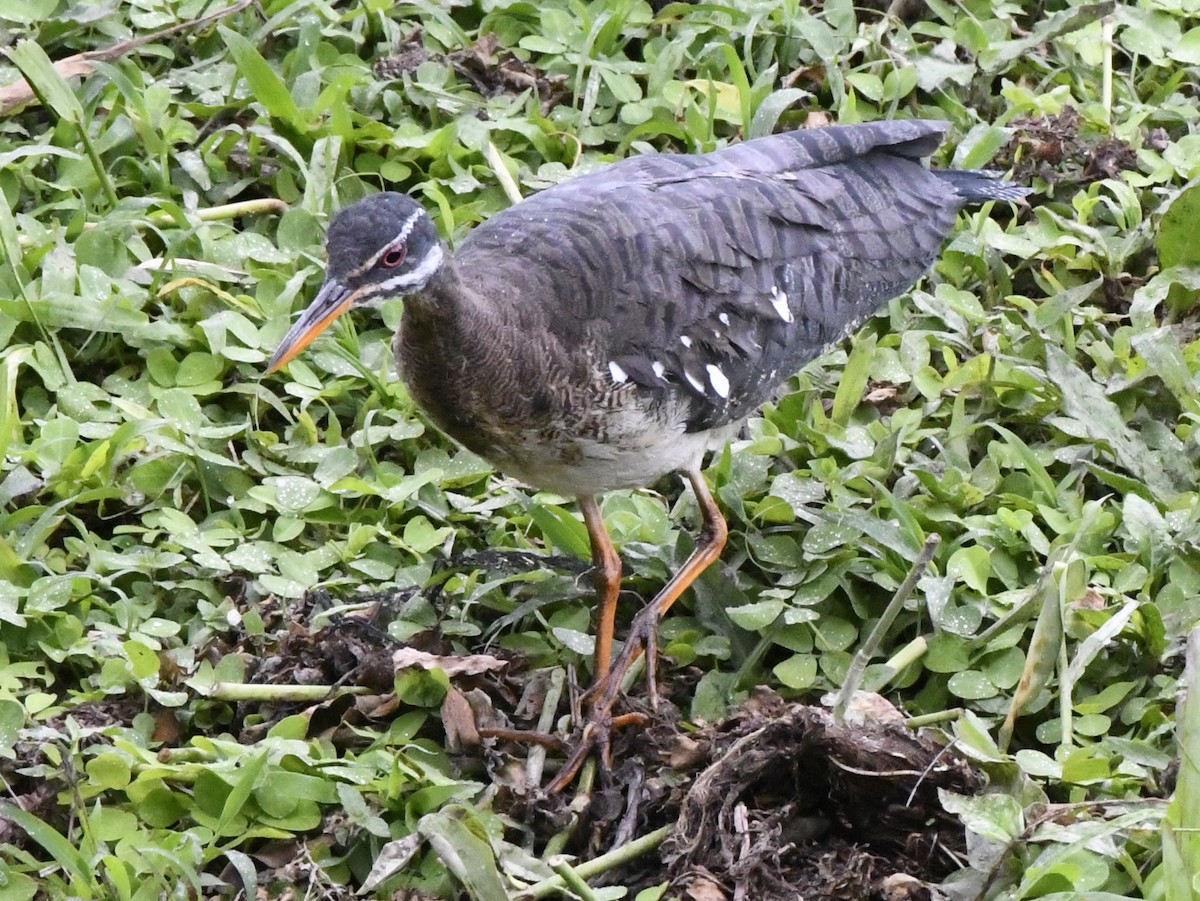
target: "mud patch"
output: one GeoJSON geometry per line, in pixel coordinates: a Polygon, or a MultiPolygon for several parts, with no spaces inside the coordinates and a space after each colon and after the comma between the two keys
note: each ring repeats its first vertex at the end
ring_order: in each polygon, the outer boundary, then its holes
{"type": "Polygon", "coordinates": [[[1012,180],[1027,185],[1035,178],[1040,179],[1050,189],[1049,193],[1072,192],[1079,187],[1106,178],[1119,178],[1121,171],[1138,169],[1135,149],[1120,139],[1095,138],[1082,133],[1082,121],[1077,109],[1066,105],[1058,115],[1017,119],[1012,123],[1013,135],[993,160],[992,168],[1012,169],[1012,180]]]}
{"type": "Polygon", "coordinates": [[[376,77],[382,79],[396,79],[415,72],[420,65],[428,61],[435,61],[449,66],[461,77],[470,82],[481,95],[488,98],[500,95],[515,95],[531,89],[540,97],[543,116],[567,98],[566,76],[548,76],[501,47],[498,38],[492,34],[484,34],[471,46],[446,54],[429,51],[424,45],[423,30],[417,26],[401,40],[393,53],[376,61],[373,68],[376,77]]]}
{"type": "MultiPolygon", "coordinates": [[[[669,882],[668,896],[700,901],[790,901],[797,898],[919,900],[966,864],[967,848],[962,822],[941,807],[939,791],[975,795],[987,780],[934,731],[910,731],[902,715],[881,698],[857,706],[844,723],[821,707],[786,702],[764,687],[721,723],[697,729],[683,721],[672,701],[687,700],[672,689],[687,682],[687,670],[673,675],[658,711],[651,711],[639,691],[624,698],[621,710],[641,717],[643,725],[612,733],[612,773],[602,772],[582,796],[545,796],[541,789],[577,738],[554,729],[565,710],[580,711],[562,670],[527,670],[520,667],[465,667],[465,657],[437,721],[431,720],[425,737],[444,745],[459,772],[491,784],[493,810],[524,827],[534,849],[570,831],[569,850],[581,859],[592,858],[666,825],[673,831],[657,852],[608,873],[605,880],[638,890],[669,882]]],[[[376,632],[344,621],[287,647],[287,657],[319,670],[318,648],[342,664],[379,655],[369,639],[376,632]]],[[[372,693],[327,711],[311,710],[315,727],[328,716],[370,726],[395,715],[393,695],[372,693]]]]}
{"type": "Polygon", "coordinates": [[[890,718],[853,725],[838,722],[823,708],[782,702],[772,691],[762,689],[737,715],[702,736],[709,749],[703,766],[690,782],[672,793],[663,810],[679,822],[662,855],[673,889],[689,896],[715,899],[886,898],[938,881],[961,867],[967,850],[961,823],[941,808],[939,789],[972,794],[983,785],[982,777],[930,733],[915,733],[890,718]]]}

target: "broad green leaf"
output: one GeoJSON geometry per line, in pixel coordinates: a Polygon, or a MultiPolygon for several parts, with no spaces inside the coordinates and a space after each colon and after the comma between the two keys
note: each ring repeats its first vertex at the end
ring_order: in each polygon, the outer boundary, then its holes
{"type": "Polygon", "coordinates": [[[1168,501],[1179,494],[1169,475],[1178,464],[1168,462],[1150,450],[1130,428],[1117,407],[1098,385],[1057,347],[1051,346],[1047,348],[1047,371],[1062,394],[1063,406],[1070,420],[1054,419],[1073,433],[1107,443],[1118,462],[1130,472],[1139,477],[1153,494],[1168,501]]]}
{"type": "Polygon", "coordinates": [[[51,827],[20,807],[7,801],[0,801],[0,814],[14,823],[34,841],[49,853],[55,862],[65,870],[72,890],[81,897],[88,899],[101,897],[99,886],[91,866],[85,855],[63,836],[51,827]]]}
{"type": "Polygon", "coordinates": [[[1177,742],[1179,754],[1179,767],[1175,794],[1170,803],[1163,825],[1163,840],[1164,856],[1168,853],[1181,864],[1182,872],[1194,875],[1200,872],[1200,703],[1196,703],[1200,695],[1200,630],[1193,629],[1187,638],[1185,659],[1184,698],[1177,722],[1177,742]]]}
{"type": "Polygon", "coordinates": [[[454,804],[421,818],[417,830],[428,842],[442,863],[455,877],[474,901],[509,901],[509,895],[499,871],[491,845],[483,836],[487,833],[478,822],[477,815],[470,807],[454,804]]]}
{"type": "Polygon", "coordinates": [[[267,765],[268,753],[264,750],[249,758],[240,768],[240,775],[225,799],[215,831],[215,835],[225,835],[229,827],[235,819],[244,815],[244,808],[261,779],[267,765]]]}
{"type": "Polygon", "coordinates": [[[811,96],[810,92],[796,88],[788,88],[772,92],[760,103],[755,111],[746,136],[751,139],[772,134],[775,130],[779,119],[788,108],[811,96]]]}
{"type": "Polygon", "coordinates": [[[985,674],[977,670],[966,670],[952,675],[948,683],[949,690],[958,697],[968,700],[980,700],[993,697],[999,694],[999,689],[985,674]]]}
{"type": "Polygon", "coordinates": [[[565,553],[572,554],[586,560],[591,560],[591,550],[587,530],[583,523],[561,507],[535,502],[529,505],[529,515],[552,545],[565,553]]]}
{"type": "Polygon", "coordinates": [[[57,0],[5,0],[0,5],[0,17],[11,22],[27,25],[33,24],[46,19],[53,13],[58,5],[57,0]]]}
{"type": "Polygon", "coordinates": [[[1196,224],[1200,219],[1200,185],[1192,185],[1177,196],[1163,215],[1159,227],[1157,242],[1160,262],[1163,268],[1184,265],[1200,265],[1200,248],[1196,239],[1196,224]]]}
{"type": "Polygon", "coordinates": [[[1175,45],[1168,49],[1168,54],[1172,59],[1190,66],[1200,65],[1200,26],[1189,29],[1175,45]]]}
{"type": "MultiPolygon", "coordinates": [[[[1132,340],[1133,346],[1146,361],[1151,371],[1159,377],[1184,410],[1194,414],[1200,411],[1200,395],[1196,391],[1195,377],[1190,370],[1176,335],[1169,328],[1159,328],[1137,334],[1132,340]]],[[[1200,216],[1200,191],[1197,195],[1197,215],[1200,216]]],[[[1200,262],[1199,254],[1196,262],[1200,262]]]]}
{"type": "Polygon", "coordinates": [[[1018,801],[1010,795],[998,792],[968,796],[961,795],[939,788],[939,797],[944,808],[950,813],[958,816],[967,829],[980,837],[1005,844],[1019,837],[1024,829],[1024,814],[1018,801]]]}
{"type": "Polygon", "coordinates": [[[995,156],[998,151],[1011,139],[1011,133],[1009,129],[987,124],[978,124],[970,130],[956,149],[955,165],[965,169],[977,169],[985,167],[995,156]]]}
{"type": "Polygon", "coordinates": [[[8,757],[13,754],[14,747],[26,720],[26,711],[24,705],[12,698],[0,698],[0,756],[8,757]]]}
{"type": "Polygon", "coordinates": [[[749,631],[757,631],[767,627],[774,623],[783,611],[785,605],[782,600],[767,600],[726,609],[727,613],[732,621],[740,627],[749,631]]]}
{"type": "Polygon", "coordinates": [[[84,111],[77,97],[40,45],[31,40],[22,40],[10,49],[5,49],[5,53],[21,71],[29,84],[53,111],[56,116],[78,127],[83,126],[85,122],[84,111]]]}
{"type": "Polygon", "coordinates": [[[129,785],[132,775],[130,761],[122,754],[116,751],[109,751],[95,757],[88,761],[86,769],[90,782],[98,787],[110,790],[123,790],[129,785]]]}
{"type": "Polygon", "coordinates": [[[1018,717],[1046,686],[1059,662],[1064,637],[1063,605],[1069,601],[1060,593],[1060,581],[1065,577],[1066,565],[1055,563],[1055,578],[1047,579],[1041,595],[1041,606],[1026,656],[1024,669],[1010,704],[1008,713],[999,733],[999,747],[1007,749],[1018,717]]]}
{"type": "Polygon", "coordinates": [[[218,26],[218,30],[236,64],[241,75],[245,78],[253,98],[263,105],[269,115],[279,119],[299,132],[306,131],[307,123],[287,87],[258,50],[248,39],[224,26],[218,26]]]}
{"type": "Polygon", "coordinates": [[[986,548],[976,545],[975,546],[960,548],[953,553],[946,565],[946,574],[960,579],[977,592],[987,594],[988,590],[987,586],[991,573],[991,556],[986,548]]]}
{"type": "Polygon", "coordinates": [[[817,657],[811,654],[796,654],[786,660],[776,665],[772,671],[782,684],[794,690],[802,690],[811,688],[815,684],[818,674],[817,657]]]}
{"type": "Polygon", "coordinates": [[[0,887],[0,901],[29,901],[38,894],[40,880],[36,881],[27,875],[11,869],[5,876],[5,881],[0,887]]]}
{"type": "Polygon", "coordinates": [[[237,874],[241,882],[241,890],[243,895],[248,898],[258,895],[257,868],[254,862],[248,855],[234,849],[225,849],[222,853],[237,874]]]}
{"type": "Polygon", "coordinates": [[[994,72],[1004,64],[1010,62],[1061,35],[1068,34],[1113,13],[1116,3],[1112,0],[1103,0],[1103,2],[1093,3],[1062,10],[1040,20],[1028,36],[1004,42],[985,56],[984,71],[994,72]]]}
{"type": "Polygon", "coordinates": [[[860,403],[868,381],[871,362],[875,349],[876,341],[873,334],[861,335],[853,341],[852,348],[835,394],[831,417],[834,422],[844,427],[848,424],[851,416],[860,403]]]}

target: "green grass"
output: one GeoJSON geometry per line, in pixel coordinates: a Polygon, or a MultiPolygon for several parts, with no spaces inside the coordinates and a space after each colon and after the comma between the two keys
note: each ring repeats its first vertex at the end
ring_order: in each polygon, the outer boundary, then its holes
{"type": "MultiPolygon", "coordinates": [[[[385,849],[414,855],[374,890],[484,899],[514,897],[516,881],[552,878],[545,847],[487,804],[489,777],[447,752],[440,711],[451,680],[439,671],[405,673],[310,708],[263,684],[331,685],[363,650],[414,637],[444,654],[507,653],[531,668],[588,667],[588,581],[539,554],[580,555],[587,539],[569,499],[528,492],[429,430],[395,377],[389,342],[401,304],[336,329],[282,374],[263,377],[266,359],[320,279],[323,230],[331,211],[385,185],[421,198],[451,241],[509,203],[506,185],[530,194],[576,172],[649,148],[699,151],[812,121],[945,117],[954,127],[936,164],[1005,168],[1034,189],[1030,207],[966,214],[931,277],[795,379],[709,472],[732,529],[730,549],[662,626],[663,669],[698,676],[685,716],[714,720],[760,683],[806,701],[836,689],[929,536],[941,538],[932,563],[865,669],[865,684],[943,728],[992,777],[993,793],[945,801],[979,840],[966,875],[986,898],[1195,898],[1196,705],[1175,730],[1186,643],[1200,616],[1198,272],[1200,7],[1194,0],[1037,4],[930,1],[922,18],[901,23],[836,0],[649,5],[644,2],[319,3],[279,0],[155,38],[66,81],[49,64],[216,12],[202,0],[148,0],[135,4],[0,0],[0,29],[13,40],[0,63],[0,83],[26,77],[38,99],[0,118],[0,568],[0,899],[211,897],[229,880],[248,894],[308,885],[311,896],[351,897],[385,849]],[[534,554],[518,566],[472,564],[470,555],[490,549],[534,554]],[[1164,770],[1180,756],[1177,799],[1163,802],[1164,770]],[[899,670],[885,663],[901,649],[925,648],[899,670]]],[[[671,483],[604,499],[605,516],[632,574],[626,586],[649,597],[690,547],[690,498],[671,483]]]]}

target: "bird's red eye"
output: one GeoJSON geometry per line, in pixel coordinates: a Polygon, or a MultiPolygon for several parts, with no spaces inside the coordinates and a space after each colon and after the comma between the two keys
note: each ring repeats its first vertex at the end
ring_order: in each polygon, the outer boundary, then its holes
{"type": "Polygon", "coordinates": [[[381,261],[382,265],[388,268],[396,268],[405,260],[406,254],[406,248],[402,246],[396,247],[389,250],[382,256],[381,261]]]}

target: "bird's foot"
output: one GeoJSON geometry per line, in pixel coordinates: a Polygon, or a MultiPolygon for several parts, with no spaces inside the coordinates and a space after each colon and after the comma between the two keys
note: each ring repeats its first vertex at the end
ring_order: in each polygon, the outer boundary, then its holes
{"type": "Polygon", "coordinates": [[[632,725],[646,725],[650,719],[643,713],[631,713],[614,716],[613,709],[621,696],[622,683],[638,657],[645,653],[648,696],[653,711],[658,709],[656,678],[658,615],[652,607],[646,607],[635,617],[625,642],[608,672],[597,679],[584,695],[583,702],[586,711],[586,718],[572,752],[554,779],[547,787],[548,793],[558,793],[570,785],[592,752],[597,752],[602,770],[607,772],[611,766],[610,739],[612,731],[632,725]]]}
{"type": "Polygon", "coordinates": [[[593,711],[580,731],[572,752],[546,790],[550,794],[556,794],[564,790],[575,778],[593,753],[597,755],[602,772],[607,773],[611,771],[611,733],[622,728],[647,725],[650,719],[646,714],[633,712],[612,717],[611,712],[600,714],[593,711]]]}

